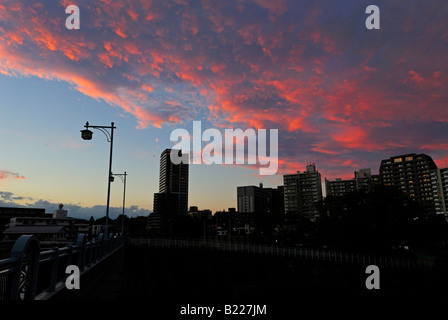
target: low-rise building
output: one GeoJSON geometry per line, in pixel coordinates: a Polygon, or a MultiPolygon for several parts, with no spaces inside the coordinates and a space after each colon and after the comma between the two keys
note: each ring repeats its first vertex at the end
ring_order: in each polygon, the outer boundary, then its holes
{"type": "Polygon", "coordinates": [[[6,225],[7,229],[3,231],[4,240],[15,240],[25,234],[30,234],[35,235],[39,238],[41,242],[67,242],[72,243],[76,241],[78,234],[82,233],[89,234],[89,225],[86,223],[79,223],[77,219],[73,218],[67,217],[67,210],[63,210],[63,204],[59,205],[59,210],[55,210],[52,216],[23,216],[11,218],[9,224],[6,225]]]}

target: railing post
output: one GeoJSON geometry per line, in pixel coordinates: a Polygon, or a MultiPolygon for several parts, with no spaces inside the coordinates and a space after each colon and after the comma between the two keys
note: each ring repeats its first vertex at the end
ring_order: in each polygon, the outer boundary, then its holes
{"type": "Polygon", "coordinates": [[[86,267],[90,267],[91,264],[93,259],[93,255],[95,247],[95,239],[92,239],[92,240],[86,243],[85,246],[85,265],[86,267]]]}
{"type": "Polygon", "coordinates": [[[80,270],[80,271],[84,271],[84,269],[86,258],[86,235],[84,234],[79,234],[77,240],[76,245],[77,245],[79,249],[78,256],[78,266],[80,270]]]}
{"type": "Polygon", "coordinates": [[[108,254],[112,251],[111,248],[112,242],[114,235],[114,233],[109,233],[109,237],[110,238],[106,239],[105,244],[105,249],[106,249],[104,253],[103,252],[103,256],[107,255],[108,254]]]}
{"type": "Polygon", "coordinates": [[[98,241],[97,247],[98,251],[95,258],[95,261],[99,260],[102,256],[102,252],[104,248],[104,242],[105,244],[104,235],[102,232],[99,236],[98,241]]]}
{"type": "Polygon", "coordinates": [[[67,247],[68,249],[68,253],[66,266],[67,266],[72,264],[73,252],[73,246],[69,244],[67,247]]]}
{"type": "Polygon", "coordinates": [[[98,238],[93,238],[90,242],[90,262],[94,263],[96,261],[97,251],[98,253],[98,249],[99,235],[98,238]]]}
{"type": "Polygon", "coordinates": [[[10,300],[30,300],[34,299],[36,292],[37,277],[40,255],[40,243],[38,237],[31,235],[22,235],[15,243],[11,251],[11,258],[17,260],[17,269],[12,276],[12,283],[10,295],[10,300]]]}
{"type": "Polygon", "coordinates": [[[59,248],[56,247],[52,249],[51,258],[52,261],[51,278],[49,290],[49,292],[54,292],[56,286],[58,269],[59,259],[59,248]]]}

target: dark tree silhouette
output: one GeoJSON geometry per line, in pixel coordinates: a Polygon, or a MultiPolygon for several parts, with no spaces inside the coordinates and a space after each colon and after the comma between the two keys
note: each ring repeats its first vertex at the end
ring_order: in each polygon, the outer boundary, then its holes
{"type": "Polygon", "coordinates": [[[416,235],[412,232],[417,221],[423,217],[423,210],[417,203],[395,188],[384,186],[380,186],[368,193],[360,191],[351,193],[341,197],[328,196],[320,205],[321,217],[316,224],[316,236],[322,244],[335,247],[360,251],[379,252],[383,253],[404,244],[415,243],[416,235]]]}

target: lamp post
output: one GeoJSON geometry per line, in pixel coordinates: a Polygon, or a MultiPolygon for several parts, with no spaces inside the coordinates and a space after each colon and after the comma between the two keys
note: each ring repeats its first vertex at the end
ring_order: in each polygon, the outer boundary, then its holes
{"type": "Polygon", "coordinates": [[[124,174],[112,174],[112,176],[116,176],[120,177],[120,178],[124,184],[123,199],[122,218],[122,222],[121,233],[124,234],[124,225],[125,207],[125,203],[126,185],[126,180],[127,174],[125,170],[124,174]]]}
{"type": "Polygon", "coordinates": [[[87,140],[91,140],[94,133],[88,129],[90,128],[97,129],[105,134],[108,142],[110,142],[110,151],[109,166],[108,183],[107,204],[106,209],[105,234],[105,238],[107,238],[109,234],[108,233],[108,222],[109,214],[110,192],[110,185],[113,180],[112,173],[112,161],[113,139],[113,132],[116,127],[114,126],[114,122],[111,122],[111,126],[95,126],[89,125],[89,122],[86,122],[85,129],[81,131],[81,135],[82,139],[87,140]],[[106,129],[110,129],[110,133],[108,130],[106,129]]]}

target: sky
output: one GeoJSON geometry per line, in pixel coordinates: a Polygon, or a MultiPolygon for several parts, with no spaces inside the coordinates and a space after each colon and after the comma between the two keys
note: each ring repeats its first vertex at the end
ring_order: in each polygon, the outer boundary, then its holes
{"type": "MultiPolygon", "coordinates": [[[[448,41],[448,5],[445,0],[418,1],[346,0],[337,1],[311,0],[113,0],[78,1],[58,0],[25,1],[3,0],[0,4],[0,205],[42,207],[51,213],[62,202],[69,211],[69,216],[100,217],[105,214],[109,152],[110,145],[103,134],[95,129],[92,141],[83,141],[79,134],[85,124],[109,126],[114,121],[113,173],[127,173],[126,210],[129,215],[147,215],[152,209],[154,193],[158,191],[159,158],[162,151],[173,146],[169,136],[174,129],[183,128],[191,132],[193,121],[201,121],[203,128],[278,129],[278,174],[261,177],[256,165],[190,165],[189,204],[214,211],[236,206],[236,186],[264,184],[265,188],[282,185],[282,174],[304,171],[307,163],[314,162],[323,179],[352,178],[355,170],[370,168],[377,174],[382,159],[405,153],[425,153],[431,156],[439,167],[448,167],[447,121],[448,41]],[[65,8],[73,3],[80,8],[80,30],[67,30],[65,8]],[[380,10],[380,30],[368,30],[365,26],[367,5],[376,4],[380,10]]],[[[117,178],[111,189],[111,218],[121,213],[123,183],[117,178]]]]}

